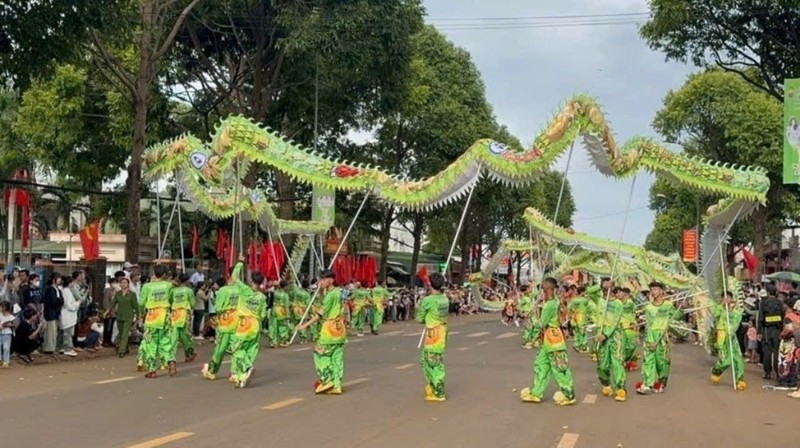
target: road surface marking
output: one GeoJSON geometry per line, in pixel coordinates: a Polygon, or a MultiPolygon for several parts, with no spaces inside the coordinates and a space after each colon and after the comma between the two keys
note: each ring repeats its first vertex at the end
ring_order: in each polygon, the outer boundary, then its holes
{"type": "Polygon", "coordinates": [[[560,440],[556,448],[574,448],[580,435],[572,433],[565,433],[560,440]]]}
{"type": "Polygon", "coordinates": [[[470,347],[462,347],[457,350],[459,351],[465,351],[470,349],[470,347]]]}
{"type": "Polygon", "coordinates": [[[514,337],[518,334],[514,332],[506,332],[508,333],[504,333],[497,336],[496,339],[503,339],[507,338],[514,337]]]}
{"type": "Polygon", "coordinates": [[[410,368],[414,366],[416,364],[410,363],[408,364],[404,364],[397,367],[396,368],[396,369],[401,370],[410,368]]]}
{"type": "Polygon", "coordinates": [[[480,342],[479,342],[475,345],[479,346],[483,345],[488,344],[488,341],[482,341],[480,342]]]}
{"type": "Polygon", "coordinates": [[[277,402],[270,405],[263,407],[264,410],[275,410],[283,408],[300,402],[304,400],[303,398],[292,398],[277,402]]]}
{"type": "Polygon", "coordinates": [[[194,433],[186,432],[177,432],[169,435],[154,439],[138,444],[127,447],[130,448],[153,448],[157,447],[176,441],[189,437],[194,435],[194,433]]]}
{"type": "Polygon", "coordinates": [[[370,381],[370,378],[357,378],[357,379],[346,382],[342,384],[343,387],[347,387],[365,382],[370,381]]]}
{"type": "Polygon", "coordinates": [[[476,332],[478,333],[473,333],[466,336],[467,337],[473,338],[477,337],[481,337],[489,334],[489,332],[476,332]]]}
{"type": "Polygon", "coordinates": [[[591,394],[587,394],[582,402],[588,404],[593,404],[596,402],[597,396],[598,395],[591,394]]]}
{"type": "Polygon", "coordinates": [[[221,365],[230,364],[231,362],[231,360],[225,360],[221,362],[221,365]]]}
{"type": "Polygon", "coordinates": [[[353,343],[360,342],[364,340],[363,338],[358,338],[360,339],[349,340],[346,342],[353,343]]]}
{"type": "Polygon", "coordinates": [[[295,352],[298,352],[307,351],[312,349],[312,347],[306,347],[302,348],[292,350],[295,352]]]}
{"type": "Polygon", "coordinates": [[[451,331],[447,333],[449,334],[447,335],[453,335],[460,334],[463,332],[459,331],[451,331]]]}
{"type": "MultiPolygon", "coordinates": [[[[406,334],[402,335],[404,336],[407,337],[415,337],[413,336],[419,337],[422,333],[421,331],[420,333],[406,334]]],[[[452,334],[451,332],[450,334],[452,334]]]]}
{"type": "Polygon", "coordinates": [[[401,330],[396,330],[398,331],[387,332],[389,333],[384,333],[385,336],[396,336],[401,334],[404,332],[401,330]]]}
{"type": "Polygon", "coordinates": [[[102,384],[106,384],[124,381],[136,378],[132,376],[126,376],[128,377],[124,377],[113,379],[95,382],[95,384],[101,385],[102,384]]]}

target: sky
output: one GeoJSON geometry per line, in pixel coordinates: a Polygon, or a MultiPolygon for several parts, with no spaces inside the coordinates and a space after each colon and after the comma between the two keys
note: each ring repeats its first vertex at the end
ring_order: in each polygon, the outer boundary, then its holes
{"type": "MultiPolygon", "coordinates": [[[[508,0],[496,1],[474,0],[424,0],[428,15],[426,20],[441,30],[454,44],[469,51],[484,80],[487,97],[499,122],[506,125],[524,144],[529,145],[567,98],[580,92],[598,98],[620,145],[633,136],[659,137],[650,125],[668,91],[679,89],[688,75],[697,69],[686,65],[664,61],[664,56],[649,49],[637,32],[643,21],[639,16],[584,17],[601,14],[648,13],[647,2],[643,0],[568,0],[552,1],[508,0]],[[598,20],[625,24],[585,25],[598,20]],[[530,27],[531,23],[550,23],[553,27],[530,27]],[[584,16],[567,19],[546,19],[553,16],[584,16]]],[[[624,242],[641,245],[652,228],[654,215],[648,208],[648,191],[655,177],[644,172],[638,176],[631,196],[631,180],[621,181],[605,177],[594,170],[582,145],[576,143],[568,174],[577,210],[574,216],[574,229],[594,235],[624,242]],[[630,210],[623,235],[623,228],[629,196],[630,210]]],[[[554,169],[564,173],[567,158],[565,153],[554,169]]]]}

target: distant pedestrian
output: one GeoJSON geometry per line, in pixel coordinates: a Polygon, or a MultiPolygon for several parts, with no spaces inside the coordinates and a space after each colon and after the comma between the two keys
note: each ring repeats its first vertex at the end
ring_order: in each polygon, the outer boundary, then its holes
{"type": "Polygon", "coordinates": [[[11,313],[12,307],[10,301],[0,302],[0,358],[2,361],[2,367],[8,367],[10,360],[11,346],[14,330],[16,327],[16,317],[11,313]]]}

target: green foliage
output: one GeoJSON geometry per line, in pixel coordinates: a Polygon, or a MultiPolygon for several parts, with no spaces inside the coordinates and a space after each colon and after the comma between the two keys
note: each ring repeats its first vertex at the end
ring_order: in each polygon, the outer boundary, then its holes
{"type": "Polygon", "coordinates": [[[796,32],[800,27],[800,2],[796,0],[753,1],[749,0],[650,0],[651,20],[641,28],[641,35],[653,49],[664,52],[669,59],[693,63],[698,66],[709,67],[717,66],[737,74],[757,88],[765,91],[777,99],[781,100],[783,80],[800,76],[800,41],[796,32]]]}
{"type": "Polygon", "coordinates": [[[71,65],[63,65],[56,67],[52,78],[35,80],[25,92],[14,128],[17,133],[28,145],[30,157],[41,166],[54,170],[66,185],[97,188],[105,181],[110,181],[117,177],[129,154],[127,148],[118,144],[125,141],[130,133],[129,128],[123,134],[121,129],[113,129],[110,125],[121,115],[129,115],[128,110],[114,110],[105,86],[96,79],[89,79],[86,71],[71,65]]]}
{"type": "MultiPolygon", "coordinates": [[[[771,184],[766,208],[755,213],[753,221],[767,223],[768,235],[752,235],[745,224],[734,226],[733,238],[745,240],[752,237],[761,242],[764,237],[779,233],[784,222],[793,218],[797,209],[792,187],[783,185],[781,180],[782,160],[782,109],[780,103],[761,90],[752,86],[737,75],[719,70],[710,70],[690,76],[681,89],[667,93],[663,107],[656,115],[652,126],[667,140],[681,144],[686,153],[730,164],[762,166],[767,169],[771,184]]],[[[683,229],[696,227],[696,203],[699,197],[702,213],[718,199],[673,186],[658,180],[651,189],[651,207],[656,213],[656,225],[647,239],[645,248],[664,253],[674,252],[679,246],[683,229]]]]}

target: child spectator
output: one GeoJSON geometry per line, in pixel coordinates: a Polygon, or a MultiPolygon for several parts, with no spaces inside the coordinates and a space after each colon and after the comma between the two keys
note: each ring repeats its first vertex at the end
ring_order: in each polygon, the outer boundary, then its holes
{"type": "Polygon", "coordinates": [[[89,315],[80,325],[76,333],[77,339],[77,346],[93,353],[100,347],[101,343],[100,339],[103,334],[103,325],[98,323],[99,319],[97,312],[96,311],[89,314],[89,315]]]}
{"type": "Polygon", "coordinates": [[[2,359],[2,367],[5,368],[9,366],[10,361],[11,345],[14,329],[16,326],[16,317],[11,313],[12,307],[10,301],[0,302],[0,359],[2,359]]]}
{"type": "Polygon", "coordinates": [[[754,319],[751,319],[746,333],[748,358],[746,362],[757,364],[759,359],[757,351],[758,347],[758,334],[754,319]]]}

